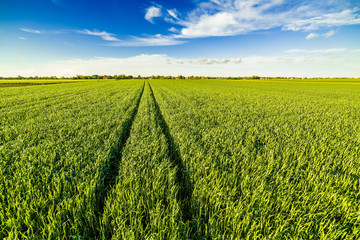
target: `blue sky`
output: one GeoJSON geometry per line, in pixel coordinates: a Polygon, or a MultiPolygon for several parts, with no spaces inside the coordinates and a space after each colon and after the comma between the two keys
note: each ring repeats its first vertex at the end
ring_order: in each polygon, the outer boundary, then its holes
{"type": "Polygon", "coordinates": [[[186,0],[179,1],[111,0],[32,0],[1,0],[0,5],[1,12],[0,23],[0,76],[23,76],[46,75],[66,76],[98,74],[169,75],[249,76],[253,75],[270,76],[329,77],[360,77],[360,1],[354,0],[186,0]]]}

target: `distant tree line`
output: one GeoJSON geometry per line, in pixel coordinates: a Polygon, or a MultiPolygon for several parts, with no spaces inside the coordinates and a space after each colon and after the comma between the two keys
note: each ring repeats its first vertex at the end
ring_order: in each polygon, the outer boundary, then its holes
{"type": "Polygon", "coordinates": [[[134,79],[220,79],[237,80],[272,79],[331,79],[329,78],[323,78],[319,77],[315,78],[287,77],[265,77],[255,76],[233,77],[221,77],[199,76],[185,76],[181,75],[175,76],[167,76],[159,75],[145,76],[137,75],[139,76],[126,75],[122,74],[120,75],[79,75],[71,77],[43,76],[37,76],[25,77],[21,76],[13,77],[0,77],[0,79],[7,80],[47,80],[51,79],[56,80],[71,80],[80,79],[84,80],[89,79],[99,80],[100,79],[107,80],[107,79],[111,80],[134,79]]]}

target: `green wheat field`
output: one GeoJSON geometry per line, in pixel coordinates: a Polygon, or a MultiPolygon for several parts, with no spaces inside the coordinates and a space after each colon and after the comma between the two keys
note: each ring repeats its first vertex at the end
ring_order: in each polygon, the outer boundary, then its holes
{"type": "Polygon", "coordinates": [[[74,80],[0,81],[0,239],[238,239],[358,239],[360,235],[360,79],[288,79],[252,80],[196,79],[178,80],[133,79],[129,80],[74,80]]]}

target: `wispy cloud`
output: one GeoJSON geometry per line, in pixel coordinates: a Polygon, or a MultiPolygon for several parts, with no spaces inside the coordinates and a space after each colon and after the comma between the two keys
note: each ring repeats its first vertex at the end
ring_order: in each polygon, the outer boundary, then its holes
{"type": "Polygon", "coordinates": [[[306,38],[306,39],[310,40],[311,39],[317,38],[321,35],[315,33],[311,33],[307,35],[306,38]]]}
{"type": "MultiPolygon", "coordinates": [[[[67,30],[72,32],[99,37],[105,41],[113,42],[109,46],[165,46],[182,44],[190,39],[214,36],[232,36],[260,30],[266,30],[278,28],[284,31],[300,31],[307,32],[306,39],[312,39],[320,37],[328,38],[334,35],[336,31],[328,29],[337,26],[360,24],[360,8],[355,7],[357,4],[343,4],[343,1],[337,0],[328,1],[318,0],[306,1],[298,0],[197,0],[195,8],[187,12],[180,12],[176,9],[168,9],[164,10],[162,6],[155,4],[146,9],[145,18],[149,22],[154,23],[154,18],[162,17],[169,23],[174,24],[168,28],[169,34],[165,35],[160,34],[147,36],[145,35],[135,36],[131,36],[127,39],[119,38],[115,34],[97,30],[67,30]]],[[[55,32],[39,30],[30,28],[20,28],[21,31],[37,34],[49,34],[55,32]]],[[[61,0],[51,0],[57,2],[61,0]]]]}
{"type": "Polygon", "coordinates": [[[360,8],[346,9],[340,1],[329,1],[325,2],[321,0],[305,1],[296,0],[292,1],[286,0],[208,0],[206,1],[198,1],[197,7],[190,12],[188,12],[183,20],[178,19],[178,15],[174,12],[168,10],[169,15],[174,18],[166,20],[182,27],[178,38],[195,38],[213,36],[229,36],[248,33],[253,31],[262,30],[266,30],[274,28],[280,28],[284,31],[314,31],[319,29],[337,26],[360,24],[360,8]]]}
{"type": "Polygon", "coordinates": [[[63,7],[64,7],[64,5],[62,1],[60,0],[51,0],[52,3],[58,6],[63,7]]]}
{"type": "Polygon", "coordinates": [[[161,8],[160,7],[152,6],[146,9],[145,19],[151,23],[155,23],[153,21],[153,18],[160,17],[162,16],[161,8]]]}
{"type": "Polygon", "coordinates": [[[167,30],[174,33],[179,33],[179,30],[174,27],[172,27],[167,30]]]}
{"type": "Polygon", "coordinates": [[[332,30],[322,35],[325,37],[328,38],[334,35],[336,33],[334,32],[336,31],[332,30]]]}
{"type": "Polygon", "coordinates": [[[333,48],[331,49],[311,49],[313,50],[305,49],[291,49],[284,52],[288,53],[305,54],[328,54],[339,53],[343,53],[347,52],[354,53],[360,50],[349,50],[346,48],[333,48]]]}
{"type": "Polygon", "coordinates": [[[26,40],[28,38],[22,37],[18,37],[19,40],[26,40]]]}
{"type": "Polygon", "coordinates": [[[337,26],[351,25],[355,25],[360,24],[360,18],[359,9],[358,8],[354,9],[349,9],[338,12],[325,14],[321,14],[320,16],[316,16],[305,19],[294,20],[290,23],[285,25],[284,29],[288,30],[299,31],[299,30],[310,31],[325,27],[325,28],[337,26]]]}
{"type": "Polygon", "coordinates": [[[186,41],[177,40],[172,36],[166,36],[159,34],[155,35],[154,35],[142,37],[135,37],[133,36],[129,38],[131,39],[125,40],[120,40],[116,42],[108,44],[110,46],[115,46],[122,47],[131,46],[135,47],[142,46],[164,46],[177,45],[185,43],[186,41]]]}
{"type": "Polygon", "coordinates": [[[93,31],[86,29],[84,30],[80,30],[76,32],[78,33],[87,35],[96,36],[97,36],[101,38],[106,41],[119,41],[121,40],[113,36],[116,34],[109,33],[105,31],[93,30],[93,31]]]}
{"type": "Polygon", "coordinates": [[[332,48],[328,49],[311,49],[313,50],[305,49],[290,49],[284,52],[289,53],[322,53],[331,53],[342,52],[355,51],[359,51],[357,50],[349,50],[346,48],[332,48]]]}
{"type": "Polygon", "coordinates": [[[26,32],[30,33],[39,34],[44,33],[42,31],[34,29],[26,28],[20,28],[20,30],[26,32]]]}
{"type": "Polygon", "coordinates": [[[68,31],[70,30],[40,30],[32,28],[20,28],[18,29],[24,32],[35,34],[60,34],[68,31]]]}
{"type": "Polygon", "coordinates": [[[330,31],[323,34],[313,33],[311,33],[306,36],[306,39],[310,40],[311,39],[317,38],[321,36],[322,37],[328,38],[334,35],[335,33],[335,31],[333,30],[330,31]]]}
{"type": "Polygon", "coordinates": [[[172,17],[177,20],[180,20],[178,16],[179,15],[176,9],[170,9],[166,11],[168,12],[168,14],[172,17]]]}

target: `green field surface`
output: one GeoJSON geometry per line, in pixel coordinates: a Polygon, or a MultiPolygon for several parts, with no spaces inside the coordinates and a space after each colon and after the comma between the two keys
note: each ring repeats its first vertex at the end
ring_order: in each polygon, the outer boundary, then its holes
{"type": "Polygon", "coordinates": [[[0,239],[360,239],[360,79],[293,79],[225,80],[140,80],[34,81],[26,80],[26,84],[16,87],[1,87],[12,80],[0,81],[0,239]]]}

